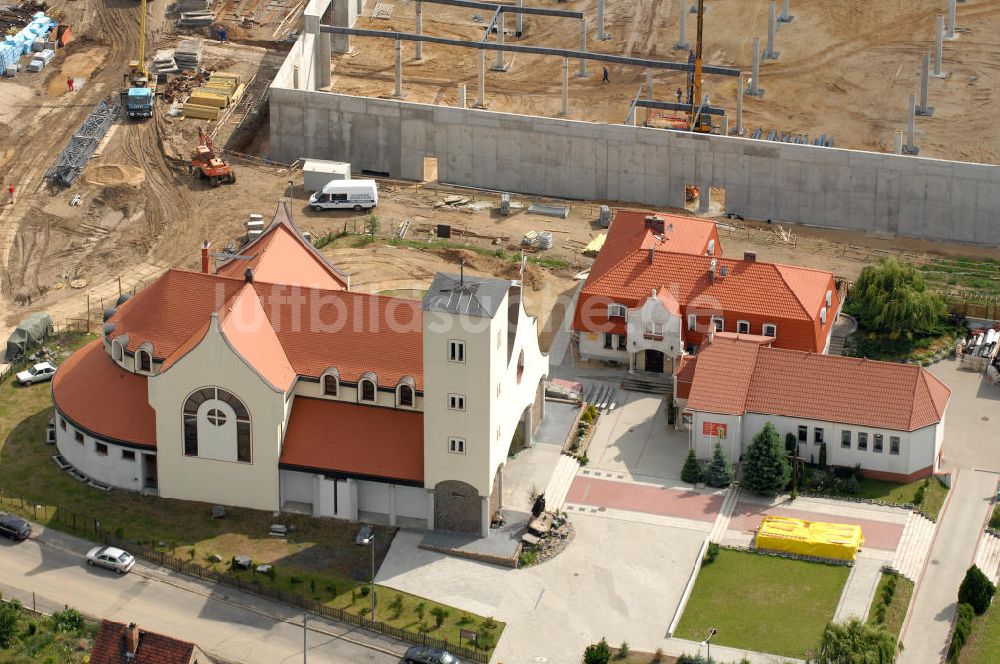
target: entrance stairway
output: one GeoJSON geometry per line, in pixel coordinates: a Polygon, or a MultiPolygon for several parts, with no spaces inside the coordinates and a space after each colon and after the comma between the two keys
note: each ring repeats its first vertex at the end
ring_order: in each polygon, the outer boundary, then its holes
{"type": "Polygon", "coordinates": [[[632,373],[626,375],[623,379],[621,383],[622,388],[629,391],[638,392],[668,396],[672,396],[672,377],[668,374],[656,374],[632,373]]]}

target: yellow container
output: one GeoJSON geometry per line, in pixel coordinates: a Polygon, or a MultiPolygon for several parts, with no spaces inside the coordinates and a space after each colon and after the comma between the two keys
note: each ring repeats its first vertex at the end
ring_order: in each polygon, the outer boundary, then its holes
{"type": "Polygon", "coordinates": [[[756,545],[758,549],[792,553],[800,555],[843,560],[855,560],[858,551],[863,547],[864,541],[861,527],[854,525],[807,521],[795,518],[775,516],[765,516],[757,532],[756,545]]]}

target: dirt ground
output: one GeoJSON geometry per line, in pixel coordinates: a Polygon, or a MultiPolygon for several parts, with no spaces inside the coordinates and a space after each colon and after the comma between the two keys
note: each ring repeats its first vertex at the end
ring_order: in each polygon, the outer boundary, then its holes
{"type": "MultiPolygon", "coordinates": [[[[922,53],[934,50],[934,15],[945,11],[945,3],[934,0],[794,0],[791,4],[792,23],[780,24],[776,39],[780,59],[762,64],[763,99],[745,98],[745,128],[833,136],[836,146],[877,151],[893,151],[896,130],[905,129],[909,93],[918,92],[922,53]]],[[[995,92],[1000,81],[996,36],[1000,31],[1000,4],[992,0],[972,0],[958,5],[957,40],[945,42],[943,63],[947,79],[931,79],[929,95],[934,116],[917,120],[916,142],[925,156],[996,164],[1000,155],[1000,126],[995,120],[995,92]]],[[[525,4],[585,12],[589,20],[588,50],[684,62],[688,53],[673,48],[678,39],[678,9],[690,0],[608,0],[606,11],[607,41],[596,41],[595,0],[544,1],[525,4]]],[[[490,109],[555,117],[561,109],[561,58],[507,53],[508,71],[492,71],[495,55],[487,54],[486,97],[490,109]]],[[[710,0],[705,17],[705,63],[737,67],[750,77],[754,35],[766,43],[769,0],[710,0]]],[[[474,102],[478,84],[476,50],[425,43],[422,62],[414,61],[414,43],[404,43],[404,91],[408,100],[455,105],[458,83],[466,83],[469,103],[474,102]]],[[[578,61],[570,62],[570,118],[620,124],[625,119],[630,102],[645,85],[645,70],[621,65],[609,65],[610,84],[601,83],[602,63],[588,62],[589,78],[576,78],[578,61]]],[[[334,56],[331,89],[370,96],[388,96],[394,88],[394,50],[389,40],[352,37],[352,54],[334,56]]],[[[514,18],[506,18],[507,43],[579,49],[579,28],[576,19],[525,16],[522,38],[514,36],[514,18]]],[[[491,17],[475,10],[424,4],[423,29],[428,35],[480,40],[491,17]]],[[[414,32],[414,2],[396,2],[390,20],[362,17],[356,27],[414,32]]],[[[705,85],[714,106],[725,106],[735,127],[736,79],[707,75],[705,85]]],[[[676,88],[686,86],[684,73],[664,72],[654,74],[654,99],[673,101],[676,88]]],[[[695,16],[688,13],[687,39],[694,40],[695,16]]]]}

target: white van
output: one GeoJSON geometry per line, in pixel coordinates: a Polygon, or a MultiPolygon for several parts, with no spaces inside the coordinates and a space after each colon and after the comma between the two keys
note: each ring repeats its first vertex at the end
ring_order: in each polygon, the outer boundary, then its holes
{"type": "Polygon", "coordinates": [[[352,208],[357,211],[376,207],[378,202],[377,186],[374,179],[358,179],[356,180],[334,180],[329,182],[320,190],[310,196],[309,205],[313,210],[352,208]]]}

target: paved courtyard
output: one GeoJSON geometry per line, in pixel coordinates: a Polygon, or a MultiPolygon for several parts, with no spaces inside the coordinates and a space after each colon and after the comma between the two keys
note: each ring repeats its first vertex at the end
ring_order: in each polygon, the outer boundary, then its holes
{"type": "Polygon", "coordinates": [[[653,395],[619,390],[621,400],[615,409],[601,416],[588,451],[588,469],[612,471],[624,474],[627,479],[643,479],[650,478],[679,480],[681,469],[688,451],[687,433],[676,431],[667,424],[666,411],[663,399],[653,395]]]}
{"type": "Polygon", "coordinates": [[[378,574],[377,582],[505,621],[508,625],[493,661],[505,664],[578,664],[585,646],[605,635],[615,645],[625,639],[635,649],[653,650],[660,647],[706,533],[694,530],[583,514],[572,516],[577,538],[559,557],[537,566],[516,571],[417,549],[421,534],[407,531],[399,532],[378,574]]]}

